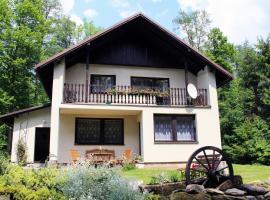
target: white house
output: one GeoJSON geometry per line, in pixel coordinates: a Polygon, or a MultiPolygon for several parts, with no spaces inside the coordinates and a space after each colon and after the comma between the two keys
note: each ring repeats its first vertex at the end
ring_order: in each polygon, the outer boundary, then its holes
{"type": "Polygon", "coordinates": [[[200,147],[208,145],[221,147],[220,127],[217,94],[217,88],[232,79],[232,75],[224,69],[165,29],[144,15],[139,13],[99,33],[88,38],[80,43],[53,56],[47,60],[37,64],[35,69],[51,101],[51,105],[44,105],[18,111],[0,116],[1,121],[13,124],[13,130],[11,160],[16,163],[16,145],[20,136],[26,142],[28,163],[40,162],[48,158],[59,163],[70,163],[69,149],[77,149],[83,157],[87,150],[102,148],[115,151],[116,156],[120,156],[126,148],[132,149],[135,154],[142,155],[144,164],[162,164],[185,163],[194,150],[200,147]],[[198,95],[196,99],[191,98],[186,89],[190,82],[197,87],[198,95]]]}

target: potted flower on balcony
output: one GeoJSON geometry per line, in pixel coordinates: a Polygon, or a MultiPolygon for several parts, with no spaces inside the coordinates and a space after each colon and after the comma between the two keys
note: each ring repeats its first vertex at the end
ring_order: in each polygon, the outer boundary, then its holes
{"type": "Polygon", "coordinates": [[[106,104],[111,104],[112,102],[112,96],[116,95],[117,93],[117,89],[114,87],[106,89],[105,94],[107,94],[107,100],[106,104]],[[110,99],[109,97],[110,95],[110,99]]]}
{"type": "Polygon", "coordinates": [[[165,90],[166,91],[161,91],[161,90],[157,92],[156,99],[156,104],[159,105],[168,105],[170,102],[169,95],[170,97],[169,91],[165,90]]]}

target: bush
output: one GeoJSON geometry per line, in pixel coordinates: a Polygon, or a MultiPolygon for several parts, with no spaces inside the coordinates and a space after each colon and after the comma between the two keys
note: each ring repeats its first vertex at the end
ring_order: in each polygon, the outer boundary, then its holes
{"type": "Polygon", "coordinates": [[[182,171],[178,171],[174,170],[175,171],[168,172],[168,174],[170,182],[179,182],[183,180],[184,178],[184,173],[182,171]]]}
{"type": "Polygon", "coordinates": [[[170,180],[168,174],[167,174],[163,172],[162,172],[158,174],[156,174],[151,177],[150,184],[161,184],[170,182],[170,180]]]}
{"type": "Polygon", "coordinates": [[[162,172],[158,174],[156,174],[151,177],[150,184],[161,184],[175,182],[179,182],[183,180],[185,175],[183,171],[179,171],[173,170],[175,171],[171,171],[166,173],[162,172]]]}
{"type": "Polygon", "coordinates": [[[14,199],[19,200],[25,199],[38,200],[45,200],[49,199],[53,200],[66,199],[59,190],[57,190],[58,186],[63,182],[59,175],[59,171],[54,168],[30,169],[23,169],[21,166],[9,164],[4,175],[0,177],[0,194],[10,194],[14,199]]]}
{"type": "Polygon", "coordinates": [[[122,169],[123,171],[127,171],[135,169],[136,167],[134,163],[130,163],[126,162],[125,164],[124,162],[122,169]]]}
{"type": "Polygon", "coordinates": [[[144,195],[137,191],[133,189],[127,180],[123,178],[113,169],[104,168],[102,167],[98,168],[83,166],[79,166],[68,170],[66,172],[67,177],[64,184],[60,185],[59,188],[68,199],[89,200],[108,200],[106,199],[115,200],[137,200],[144,199],[144,195]]]}
{"type": "Polygon", "coordinates": [[[9,164],[9,160],[8,155],[5,155],[7,154],[1,152],[0,155],[0,175],[3,175],[5,172],[9,164]]]}
{"type": "Polygon", "coordinates": [[[17,149],[15,150],[17,150],[16,154],[17,152],[17,157],[18,163],[20,163],[22,165],[26,165],[27,161],[27,148],[26,144],[23,140],[22,138],[19,138],[17,145],[17,149]]]}

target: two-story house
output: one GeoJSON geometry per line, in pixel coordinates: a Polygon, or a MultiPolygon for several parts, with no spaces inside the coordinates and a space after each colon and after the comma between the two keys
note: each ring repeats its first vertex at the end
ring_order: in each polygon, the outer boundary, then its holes
{"type": "Polygon", "coordinates": [[[0,116],[0,120],[13,125],[11,160],[16,163],[16,147],[19,137],[26,141],[28,161],[30,163],[43,161],[49,156],[50,160],[60,163],[70,163],[69,149],[77,149],[82,157],[87,150],[102,148],[114,150],[117,157],[127,148],[132,149],[135,154],[142,155],[144,164],[156,164],[185,163],[194,150],[200,147],[208,145],[221,147],[221,140],[217,93],[216,89],[232,79],[232,75],[224,69],[171,33],[144,15],[140,13],[126,19],[107,29],[86,39],[78,44],[67,49],[36,65],[35,69],[51,101],[50,105],[39,106],[10,113],[0,116]],[[192,99],[187,90],[187,84],[194,84],[197,89],[197,97],[192,99]]]}

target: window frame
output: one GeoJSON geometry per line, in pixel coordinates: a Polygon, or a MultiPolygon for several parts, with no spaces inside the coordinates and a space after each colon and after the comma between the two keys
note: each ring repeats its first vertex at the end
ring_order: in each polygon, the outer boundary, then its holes
{"type": "MultiPolygon", "coordinates": [[[[99,92],[94,92],[92,87],[91,86],[94,85],[93,82],[94,79],[92,78],[97,77],[113,77],[114,80],[113,83],[114,88],[116,85],[116,75],[112,75],[102,74],[90,74],[90,92],[93,94],[97,93],[99,92]]],[[[105,92],[101,92],[99,93],[103,93],[105,92]]]]}
{"type": "Polygon", "coordinates": [[[75,120],[75,133],[74,144],[77,145],[124,145],[124,119],[122,118],[86,118],[76,117],[75,120]],[[80,119],[98,120],[100,120],[100,141],[96,143],[83,143],[79,142],[77,138],[78,136],[77,128],[78,126],[78,120],[80,119]],[[121,126],[122,124],[121,131],[122,129],[121,136],[121,142],[117,143],[108,143],[104,142],[104,121],[107,120],[117,120],[121,121],[121,126]]]}
{"type": "MultiPolygon", "coordinates": [[[[154,85],[155,84],[157,80],[168,80],[168,91],[170,88],[170,78],[166,78],[156,77],[149,77],[135,76],[131,76],[130,79],[130,84],[133,88],[132,81],[132,79],[135,78],[152,79],[154,81],[154,85]]],[[[153,87],[156,88],[156,86],[153,87]]],[[[147,85],[146,87],[148,87],[147,85]]]]}
{"type": "Polygon", "coordinates": [[[154,114],[153,117],[153,125],[154,139],[154,143],[157,144],[198,144],[197,132],[196,123],[196,115],[194,114],[154,114]],[[186,117],[184,116],[192,117],[194,122],[194,131],[195,135],[194,136],[194,140],[177,140],[177,126],[176,117],[180,117],[178,116],[182,117],[180,116],[186,117]],[[155,125],[155,117],[158,116],[167,116],[172,118],[171,122],[172,128],[172,136],[173,140],[169,141],[170,140],[156,140],[155,125]]]}

